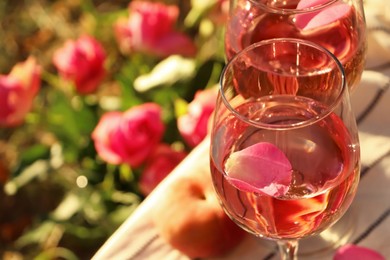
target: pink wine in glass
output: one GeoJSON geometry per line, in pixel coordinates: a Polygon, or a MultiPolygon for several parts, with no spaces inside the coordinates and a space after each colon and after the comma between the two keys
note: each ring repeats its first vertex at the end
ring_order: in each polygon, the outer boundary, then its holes
{"type": "MultiPolygon", "coordinates": [[[[279,125],[297,123],[312,119],[312,123],[286,131],[280,130],[260,129],[246,124],[234,116],[227,117],[214,129],[214,140],[215,144],[223,143],[223,149],[213,149],[211,156],[211,169],[214,186],[219,196],[222,205],[229,216],[244,229],[258,236],[274,239],[296,239],[319,233],[337,221],[343,215],[350,205],[356,192],[359,176],[359,147],[349,133],[342,120],[333,112],[320,121],[314,119],[327,109],[316,101],[311,99],[289,95],[278,95],[264,97],[252,102],[239,105],[235,110],[241,115],[252,120],[270,125],[275,124],[279,125]],[[250,191],[241,189],[230,180],[226,168],[226,163],[231,153],[247,148],[260,142],[265,142],[274,144],[285,154],[292,166],[292,179],[287,192],[283,196],[275,197],[259,192],[250,191]]],[[[261,174],[267,174],[267,169],[258,169],[261,174]]]]}
{"type": "Polygon", "coordinates": [[[317,11],[318,12],[303,11],[304,6],[300,7],[303,1],[294,1],[237,0],[235,8],[232,8],[226,30],[225,43],[225,50],[228,61],[241,50],[253,43],[267,39],[284,37],[304,39],[311,41],[321,45],[329,50],[340,60],[344,67],[349,88],[354,89],[360,81],[361,75],[364,68],[366,49],[366,27],[363,11],[358,12],[354,5],[349,5],[341,1],[333,0],[317,11]]]}

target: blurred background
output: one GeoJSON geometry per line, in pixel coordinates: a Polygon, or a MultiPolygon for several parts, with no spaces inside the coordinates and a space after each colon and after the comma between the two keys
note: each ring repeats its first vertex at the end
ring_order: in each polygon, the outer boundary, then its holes
{"type": "MultiPolygon", "coordinates": [[[[144,26],[130,26],[137,19],[129,20],[133,13],[128,0],[19,0],[15,1],[0,1],[0,103],[0,117],[6,117],[11,110],[6,106],[19,91],[12,92],[9,82],[14,78],[25,80],[31,78],[28,67],[11,74],[16,65],[33,57],[39,72],[36,76],[39,80],[38,89],[26,103],[31,103],[31,107],[23,114],[20,122],[8,124],[6,118],[0,126],[0,259],[88,259],[134,210],[155,186],[183,157],[174,161],[174,165],[165,165],[170,159],[161,159],[158,168],[148,175],[150,188],[146,190],[140,187],[140,179],[149,165],[147,161],[135,166],[122,160],[114,163],[99,155],[91,135],[104,114],[115,111],[122,112],[149,102],[157,103],[162,109],[161,118],[164,125],[164,131],[158,143],[168,145],[170,153],[185,155],[200,141],[189,140],[199,129],[182,130],[178,125],[178,119],[190,112],[189,108],[197,92],[212,88],[217,82],[224,62],[222,44],[224,14],[222,1],[159,1],[166,5],[175,6],[177,14],[167,31],[170,36],[176,36],[167,39],[161,51],[154,52],[155,43],[160,51],[159,32],[165,30],[144,22],[144,26]],[[81,62],[69,54],[69,50],[82,35],[90,35],[103,50],[102,60],[105,72],[92,91],[82,92],[83,85],[68,76],[84,70],[91,50],[79,47],[86,53],[81,62]],[[125,21],[123,31],[130,32],[127,40],[115,27],[120,20],[125,21]],[[179,39],[192,46],[184,51],[172,45],[179,39]],[[60,62],[73,68],[71,72],[62,71],[60,62]],[[138,42],[131,42],[131,34],[141,36],[138,42]],[[60,52],[57,63],[53,59],[55,52],[60,52]]],[[[191,116],[194,126],[199,122],[199,115],[191,116]]],[[[21,97],[16,103],[22,106],[25,100],[21,97]]],[[[126,141],[136,140],[137,136],[129,136],[126,141]]],[[[90,72],[89,77],[95,78],[94,71],[90,72]]],[[[203,138],[204,133],[200,133],[199,140],[203,138]]],[[[26,89],[30,86],[19,83],[26,89]]],[[[154,158],[149,164],[159,160],[154,158]]],[[[157,1],[142,1],[150,3],[157,1]]]]}

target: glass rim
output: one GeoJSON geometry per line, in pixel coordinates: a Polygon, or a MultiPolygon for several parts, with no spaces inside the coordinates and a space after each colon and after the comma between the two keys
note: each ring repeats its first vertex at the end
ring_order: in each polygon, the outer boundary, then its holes
{"type": "Polygon", "coordinates": [[[337,0],[328,0],[324,3],[317,4],[311,7],[300,8],[290,9],[292,8],[278,7],[271,6],[265,3],[261,2],[257,0],[247,0],[250,2],[256,6],[257,6],[263,9],[268,10],[274,13],[287,14],[297,14],[311,12],[315,12],[327,7],[337,2],[339,1],[337,0]]]}
{"type": "MultiPolygon", "coordinates": [[[[288,129],[299,128],[313,124],[323,119],[333,112],[340,103],[346,91],[348,91],[344,67],[334,54],[324,47],[311,41],[295,38],[275,38],[271,39],[263,40],[250,45],[240,51],[229,61],[227,63],[222,70],[219,82],[219,93],[222,100],[227,109],[236,117],[240,120],[256,127],[266,129],[288,129]],[[229,69],[236,60],[245,53],[262,46],[269,45],[275,43],[284,43],[282,42],[298,43],[310,46],[324,53],[333,60],[340,73],[341,80],[339,92],[332,103],[328,106],[320,113],[314,117],[294,123],[286,124],[271,124],[252,120],[244,116],[233,107],[225,95],[224,86],[225,77],[229,69]]],[[[272,98],[277,95],[268,95],[272,98]]],[[[299,95],[294,95],[295,97],[299,97],[299,95]]]]}

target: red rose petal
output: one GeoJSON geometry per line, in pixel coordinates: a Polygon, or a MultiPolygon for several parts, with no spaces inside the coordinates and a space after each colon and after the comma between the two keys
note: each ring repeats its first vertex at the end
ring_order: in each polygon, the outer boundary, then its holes
{"type": "MultiPolygon", "coordinates": [[[[351,8],[348,4],[342,3],[337,3],[339,4],[332,5],[328,7],[323,9],[322,11],[309,13],[305,14],[298,14],[295,18],[297,27],[303,30],[308,30],[318,28],[329,24],[336,21],[347,14],[351,8]]],[[[301,9],[306,8],[313,7],[326,2],[327,1],[321,0],[314,1],[310,0],[303,0],[298,3],[297,9],[301,9]]]]}
{"type": "Polygon", "coordinates": [[[373,250],[365,247],[353,245],[352,244],[348,244],[339,248],[334,256],[333,260],[351,260],[349,259],[358,260],[385,260],[385,257],[373,250]]]}
{"type": "Polygon", "coordinates": [[[278,197],[286,194],[292,179],[292,167],[288,159],[280,149],[271,143],[262,142],[255,144],[240,151],[231,154],[225,165],[225,170],[227,174],[227,178],[231,183],[233,185],[239,189],[248,192],[256,192],[278,197]]]}

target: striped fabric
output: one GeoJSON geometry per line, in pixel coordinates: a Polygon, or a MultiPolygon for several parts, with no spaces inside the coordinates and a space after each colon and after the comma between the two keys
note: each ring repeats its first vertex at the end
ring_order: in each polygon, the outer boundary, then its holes
{"type": "MultiPolygon", "coordinates": [[[[340,222],[347,239],[343,242],[342,238],[336,237],[337,242],[350,243],[374,249],[390,260],[390,97],[390,1],[384,0],[365,0],[365,10],[368,29],[368,54],[366,68],[360,85],[352,95],[352,104],[358,123],[361,146],[362,163],[361,178],[357,195],[351,208],[346,215],[340,222]]],[[[95,255],[94,259],[149,259],[188,260],[188,257],[182,255],[165,243],[159,236],[150,219],[148,212],[158,200],[164,189],[169,187],[170,180],[167,180],[139,206],[133,214],[112,236],[95,255]]],[[[243,242],[228,255],[222,258],[213,258],[213,260],[221,259],[238,259],[242,260],[263,259],[279,259],[278,253],[274,243],[269,242],[249,236],[243,242]]],[[[332,259],[334,251],[330,250],[314,255],[309,254],[317,249],[316,239],[302,241],[300,259],[332,259]]],[[[202,143],[203,147],[197,147],[181,167],[181,171],[191,165],[191,158],[196,158],[199,164],[199,154],[207,152],[207,143],[202,143]]],[[[176,178],[173,173],[170,179],[176,178]]],[[[175,174],[180,174],[180,168],[175,174]]],[[[209,163],[205,160],[204,165],[209,163]]]]}

